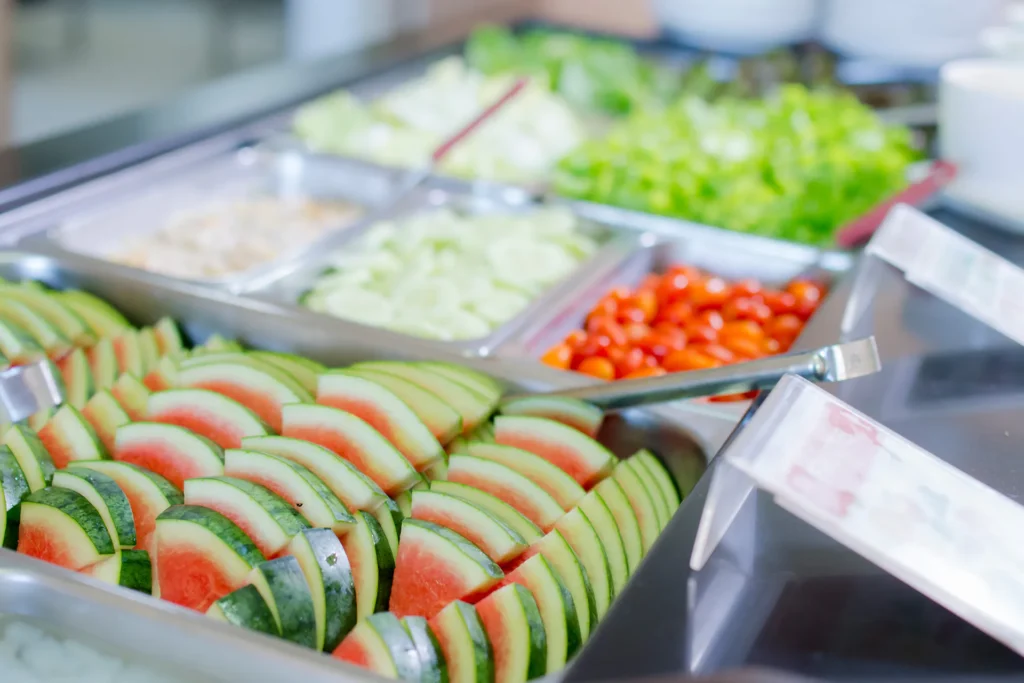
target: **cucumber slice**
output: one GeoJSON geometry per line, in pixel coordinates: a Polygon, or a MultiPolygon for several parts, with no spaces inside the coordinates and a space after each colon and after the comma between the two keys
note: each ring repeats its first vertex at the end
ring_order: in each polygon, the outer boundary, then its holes
{"type": "Polygon", "coordinates": [[[314,361],[293,354],[265,351],[251,351],[248,355],[256,359],[278,368],[292,376],[310,395],[315,395],[317,388],[319,375],[327,371],[326,367],[314,361]]]}
{"type": "Polygon", "coordinates": [[[205,613],[208,617],[254,631],[275,636],[281,635],[273,614],[257,588],[252,585],[246,585],[215,601],[205,613]]]}
{"type": "Polygon", "coordinates": [[[100,472],[84,468],[71,467],[56,472],[53,478],[52,485],[56,487],[76,491],[85,497],[96,509],[102,518],[116,550],[134,547],[137,541],[134,519],[130,503],[126,495],[114,480],[109,476],[100,472]]]}
{"type": "Polygon", "coordinates": [[[549,494],[566,511],[575,506],[586,494],[585,490],[568,474],[543,458],[522,449],[490,443],[470,442],[466,447],[467,454],[502,464],[529,479],[549,494]]]}
{"type": "Polygon", "coordinates": [[[488,397],[477,392],[432,370],[414,364],[392,361],[373,361],[356,364],[353,368],[375,370],[397,376],[414,383],[436,395],[440,400],[454,408],[461,415],[463,434],[472,431],[477,425],[486,420],[496,405],[488,397]]]}
{"type": "Polygon", "coordinates": [[[385,612],[371,615],[362,620],[334,652],[333,657],[356,665],[388,678],[415,681],[421,681],[421,667],[416,648],[409,634],[403,627],[400,621],[391,613],[385,612]]]}
{"type": "Polygon", "coordinates": [[[521,554],[527,547],[524,538],[483,509],[465,499],[436,491],[416,491],[412,497],[412,518],[434,523],[449,529],[465,538],[482,550],[492,561],[499,563],[504,563],[521,554]]]}
{"type": "Polygon", "coordinates": [[[85,347],[91,346],[97,339],[95,332],[70,308],[63,304],[59,298],[47,290],[43,291],[22,285],[0,285],[0,299],[22,303],[48,322],[75,345],[85,347]]]}
{"type": "Polygon", "coordinates": [[[355,585],[351,567],[344,548],[336,535],[328,529],[309,529],[296,534],[288,546],[287,553],[297,559],[307,582],[313,602],[316,621],[316,649],[324,651],[333,651],[356,624],[357,616],[355,585]]]}
{"type": "Polygon", "coordinates": [[[35,492],[49,486],[56,468],[49,453],[37,435],[31,428],[21,425],[12,425],[5,433],[3,439],[3,445],[9,448],[20,466],[31,491],[35,492]]]}
{"type": "Polygon", "coordinates": [[[264,556],[274,557],[286,547],[294,535],[309,527],[305,519],[295,512],[289,503],[262,486],[232,477],[218,476],[187,479],[184,486],[184,498],[186,505],[199,506],[216,511],[235,523],[252,541],[264,556]]]}
{"type": "Polygon", "coordinates": [[[557,572],[542,555],[535,555],[520,565],[508,578],[511,582],[520,584],[530,591],[537,603],[543,623],[546,637],[547,657],[546,673],[551,674],[561,670],[582,646],[579,623],[573,598],[557,572]]]}
{"type": "Polygon", "coordinates": [[[11,363],[20,364],[28,364],[46,357],[46,353],[24,329],[17,325],[9,322],[0,317],[0,351],[11,363]]]}
{"type": "Polygon", "coordinates": [[[55,466],[59,469],[77,461],[110,459],[96,432],[80,412],[69,405],[63,405],[54,415],[38,432],[39,439],[49,453],[55,466]]]}
{"type": "Polygon", "coordinates": [[[540,528],[512,506],[492,495],[470,486],[447,481],[433,481],[429,490],[458,497],[468,501],[486,511],[521,536],[528,545],[542,538],[543,532],[540,528]]]}
{"type": "Polygon", "coordinates": [[[95,386],[97,390],[106,390],[112,388],[120,374],[117,360],[114,350],[112,339],[108,338],[102,338],[86,352],[92,373],[95,386]]]}
{"type": "Polygon", "coordinates": [[[352,569],[356,594],[357,620],[361,621],[370,614],[387,609],[390,597],[395,567],[395,558],[391,548],[377,520],[368,513],[358,510],[355,514],[357,526],[341,539],[352,569]]]}
{"type": "Polygon", "coordinates": [[[114,453],[115,445],[117,429],[131,422],[128,415],[109,391],[101,390],[92,396],[81,411],[83,416],[93,428],[107,453],[114,453]]]}
{"type": "Polygon", "coordinates": [[[653,478],[670,511],[670,519],[681,502],[681,496],[673,478],[660,459],[647,449],[642,449],[633,455],[639,464],[644,466],[653,478]]]}
{"type": "Polygon", "coordinates": [[[80,411],[95,392],[95,383],[86,353],[80,348],[76,348],[55,363],[60,372],[65,388],[65,402],[80,411]]]}
{"type": "Polygon", "coordinates": [[[530,591],[518,584],[508,584],[477,604],[477,610],[493,649],[495,676],[494,683],[522,683],[544,675],[547,666],[546,637],[544,625],[538,606],[530,591]]]}
{"type": "Polygon", "coordinates": [[[17,544],[20,515],[20,503],[31,491],[26,478],[16,458],[10,449],[5,446],[0,446],[0,510],[3,514],[0,518],[0,543],[4,548],[15,549],[17,544]]]}
{"type": "Polygon", "coordinates": [[[627,496],[618,481],[613,478],[608,478],[600,483],[595,489],[600,494],[614,518],[622,540],[627,563],[628,572],[631,576],[638,567],[643,557],[643,548],[639,523],[627,496]]]}
{"type": "Polygon", "coordinates": [[[148,404],[151,393],[139,378],[129,373],[122,373],[110,388],[111,393],[124,410],[133,421],[146,420],[148,404]]]}
{"type": "Polygon", "coordinates": [[[44,350],[47,355],[54,358],[62,357],[74,347],[73,343],[45,318],[32,308],[17,300],[0,297],[0,317],[8,323],[19,327],[32,338],[35,343],[44,350]]]}
{"type": "Polygon", "coordinates": [[[595,600],[595,607],[598,619],[602,618],[609,608],[613,595],[612,583],[608,561],[599,537],[590,520],[579,508],[575,508],[560,519],[556,526],[579,558],[581,563],[585,569],[592,588],[595,600]]]}
{"type": "Polygon", "coordinates": [[[149,553],[145,550],[127,549],[119,549],[111,556],[81,570],[81,573],[92,577],[111,585],[119,586],[147,594],[152,594],[152,565],[149,553]]]}
{"type": "Polygon", "coordinates": [[[628,466],[643,483],[652,500],[657,518],[659,531],[665,528],[675,510],[670,508],[668,502],[664,497],[655,478],[647,467],[638,459],[631,458],[626,461],[628,466]]]}
{"type": "Polygon", "coordinates": [[[326,528],[342,536],[355,524],[355,520],[338,497],[318,478],[305,467],[283,457],[256,451],[229,449],[225,454],[224,474],[228,476],[239,478],[265,487],[285,500],[314,527],[326,528]]]}
{"type": "Polygon", "coordinates": [[[348,373],[371,380],[384,387],[401,399],[423,422],[441,444],[446,444],[462,432],[462,417],[456,410],[444,402],[435,394],[415,383],[393,374],[369,368],[355,366],[345,369],[348,373]]]}
{"type": "Polygon", "coordinates": [[[421,671],[419,680],[423,683],[448,683],[447,665],[438,640],[425,619],[417,616],[407,616],[400,621],[409,634],[415,647],[419,660],[421,671]]]}
{"type": "Polygon", "coordinates": [[[658,514],[652,494],[627,460],[623,460],[616,467],[613,477],[620,485],[627,497],[637,519],[640,528],[643,553],[647,553],[656,541],[661,529],[658,514]]]}
{"type": "Polygon", "coordinates": [[[612,597],[616,596],[623,589],[629,576],[628,564],[623,541],[614,517],[603,498],[597,490],[592,490],[580,501],[579,508],[588,518],[596,531],[608,563],[612,585],[612,597]]]}
{"type": "Polygon", "coordinates": [[[394,500],[388,498],[383,505],[379,507],[372,513],[380,525],[382,531],[393,553],[397,556],[400,532],[403,522],[406,517],[394,500]]]}
{"type": "Polygon", "coordinates": [[[296,643],[313,649],[317,649],[317,625],[314,605],[308,584],[297,559],[291,556],[285,556],[264,562],[253,568],[248,578],[249,583],[257,588],[271,612],[283,638],[296,643]]]}
{"type": "Polygon", "coordinates": [[[485,630],[474,606],[460,601],[455,601],[447,606],[429,622],[443,652],[447,666],[449,683],[493,683],[494,677],[493,652],[485,630]]]}
{"type": "Polygon", "coordinates": [[[59,488],[49,487],[32,493],[22,500],[17,552],[73,570],[78,570],[98,562],[115,552],[113,542],[99,513],[85,497],[74,491],[59,488]]]}
{"type": "Polygon", "coordinates": [[[384,504],[388,497],[375,483],[359,471],[350,463],[328,449],[307,441],[277,436],[254,436],[242,438],[242,448],[280,456],[305,467],[320,479],[346,506],[350,510],[374,511],[384,504]]]}
{"type": "Polygon", "coordinates": [[[114,336],[131,326],[121,313],[105,301],[88,293],[72,289],[59,292],[50,293],[60,302],[79,316],[99,337],[107,337],[114,336]]]}

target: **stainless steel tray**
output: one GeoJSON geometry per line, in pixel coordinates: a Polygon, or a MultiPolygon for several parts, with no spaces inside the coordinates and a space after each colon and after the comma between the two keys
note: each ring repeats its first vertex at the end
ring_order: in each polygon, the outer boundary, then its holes
{"type": "MultiPolygon", "coordinates": [[[[293,680],[315,683],[378,679],[367,672],[276,638],[272,638],[213,621],[199,614],[132,591],[110,587],[97,581],[5,549],[0,549],[0,628],[7,621],[23,619],[54,636],[80,641],[118,658],[153,668],[171,680],[187,683],[230,683],[234,681],[275,682],[293,680]]],[[[0,680],[17,683],[1,673],[0,680]]]]}
{"type": "Polygon", "coordinates": [[[590,309],[612,288],[618,286],[636,286],[647,274],[663,272],[669,265],[680,264],[692,265],[729,279],[753,277],[769,285],[780,285],[802,274],[833,283],[853,268],[857,258],[850,253],[834,251],[825,251],[802,245],[721,230],[683,221],[597,204],[566,202],[581,217],[633,230],[644,236],[645,245],[620,263],[618,268],[572,291],[563,299],[551,302],[544,315],[534,317],[515,338],[497,350],[497,355],[538,357],[572,330],[580,327],[590,309]]]}
{"type": "MultiPolygon", "coordinates": [[[[31,229],[22,228],[18,246],[56,254],[71,252],[103,261],[113,268],[128,268],[108,260],[112,252],[131,238],[157,231],[171,215],[184,209],[197,208],[226,200],[257,197],[298,198],[346,202],[363,207],[362,215],[339,223],[313,243],[267,263],[221,277],[192,281],[224,288],[236,288],[249,279],[303,253],[334,232],[343,231],[357,224],[369,212],[390,202],[405,178],[402,172],[351,159],[315,157],[267,146],[248,146],[233,150],[215,150],[192,162],[170,165],[164,160],[117,177],[97,181],[98,189],[85,200],[71,203],[41,217],[31,229]]],[[[154,273],[158,278],[179,279],[154,273]]]]}
{"type": "MultiPolygon", "coordinates": [[[[536,209],[539,205],[531,201],[526,193],[510,187],[497,194],[450,189],[433,186],[415,190],[393,207],[375,213],[353,229],[345,231],[315,246],[316,254],[309,254],[307,258],[294,260],[275,270],[248,281],[243,288],[245,295],[284,306],[297,307],[302,294],[311,287],[315,278],[327,268],[333,251],[344,250],[362,235],[372,222],[379,220],[400,221],[422,211],[449,208],[461,213],[478,214],[511,212],[518,213],[536,209]]],[[[602,246],[571,275],[532,301],[526,308],[483,338],[464,341],[440,342],[469,355],[487,355],[495,348],[513,337],[515,333],[533,319],[544,315],[554,302],[609,276],[639,246],[636,232],[598,221],[583,219],[580,231],[595,238],[602,246]]]]}

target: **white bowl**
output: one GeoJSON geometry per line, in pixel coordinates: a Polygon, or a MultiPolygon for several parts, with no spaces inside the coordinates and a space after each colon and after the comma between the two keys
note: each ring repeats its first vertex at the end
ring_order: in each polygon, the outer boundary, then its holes
{"type": "Polygon", "coordinates": [[[654,6],[656,15],[664,30],[673,37],[689,45],[711,50],[754,54],[780,46],[808,39],[812,34],[817,13],[817,0],[654,0],[654,6]]]}

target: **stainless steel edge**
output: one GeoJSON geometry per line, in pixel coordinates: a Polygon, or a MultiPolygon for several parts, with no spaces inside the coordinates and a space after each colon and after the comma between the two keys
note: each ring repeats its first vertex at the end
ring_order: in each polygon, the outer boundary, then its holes
{"type": "Polygon", "coordinates": [[[211,620],[203,615],[139,593],[106,585],[97,580],[0,548],[0,614],[26,617],[44,628],[52,628],[57,635],[81,640],[105,650],[110,654],[153,667],[183,682],[196,680],[223,683],[242,681],[274,683],[298,679],[306,683],[337,683],[345,681],[385,680],[373,674],[297,645],[211,620]]]}

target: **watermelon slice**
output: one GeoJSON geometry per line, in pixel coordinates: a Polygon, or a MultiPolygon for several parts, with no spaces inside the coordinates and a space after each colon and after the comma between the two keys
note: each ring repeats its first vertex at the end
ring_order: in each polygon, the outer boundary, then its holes
{"type": "Polygon", "coordinates": [[[421,669],[420,680],[424,683],[448,683],[447,666],[439,643],[427,621],[421,617],[410,616],[402,619],[401,623],[409,634],[416,649],[421,669]]]}
{"type": "Polygon", "coordinates": [[[46,353],[24,329],[0,316],[0,351],[11,363],[16,365],[32,363],[46,357],[46,353]]]}
{"type": "Polygon", "coordinates": [[[4,434],[2,442],[12,453],[20,466],[31,491],[37,491],[50,485],[55,469],[54,464],[50,455],[36,433],[26,426],[20,425],[12,425],[4,434]]]}
{"type": "Polygon", "coordinates": [[[86,292],[71,289],[52,293],[60,302],[75,313],[97,334],[101,337],[113,336],[126,329],[131,327],[130,323],[113,307],[105,301],[86,292]]]}
{"type": "Polygon", "coordinates": [[[265,351],[251,351],[247,355],[255,359],[275,367],[284,372],[294,379],[311,395],[316,394],[319,376],[327,371],[326,367],[319,363],[293,354],[265,351]]]}
{"type": "Polygon", "coordinates": [[[377,520],[392,550],[393,555],[397,555],[400,530],[405,517],[397,503],[389,497],[384,504],[372,513],[377,520]]]}
{"type": "Polygon", "coordinates": [[[371,671],[387,678],[415,681],[421,681],[421,668],[417,650],[410,636],[396,616],[390,613],[384,612],[371,615],[360,621],[356,627],[334,651],[332,656],[340,660],[371,671]]]}
{"type": "Polygon", "coordinates": [[[594,490],[599,493],[613,516],[622,540],[627,563],[627,570],[629,575],[636,571],[643,556],[643,548],[639,523],[627,496],[618,481],[613,477],[601,482],[594,490]]]}
{"type": "Polygon", "coordinates": [[[586,494],[583,488],[570,476],[562,470],[539,456],[521,449],[492,443],[472,442],[466,445],[466,454],[496,462],[504,465],[524,476],[546,491],[566,511],[575,506],[586,494]]]}
{"type": "Polygon", "coordinates": [[[305,467],[318,477],[346,506],[350,510],[374,511],[384,504],[387,499],[386,494],[377,485],[348,462],[329,449],[303,440],[276,436],[255,436],[242,439],[242,448],[281,456],[305,467]]]}
{"type": "Polygon", "coordinates": [[[82,415],[93,428],[107,453],[113,453],[115,448],[115,438],[117,429],[131,421],[128,415],[109,391],[101,390],[92,396],[81,411],[82,415]]]}
{"type": "Polygon", "coordinates": [[[308,584],[314,608],[316,628],[316,649],[324,651],[333,651],[356,624],[357,614],[355,586],[352,570],[345,550],[338,538],[328,529],[309,529],[296,534],[287,548],[288,554],[296,558],[308,584]]]}
{"type": "Polygon", "coordinates": [[[355,366],[346,369],[347,373],[370,380],[387,389],[405,403],[422,421],[441,444],[447,444],[462,432],[462,417],[455,409],[445,403],[436,395],[417,384],[396,375],[369,368],[355,366]]]}
{"type": "Polygon", "coordinates": [[[488,396],[479,393],[459,382],[453,380],[434,369],[416,364],[391,361],[375,361],[356,364],[354,368],[361,370],[366,369],[378,371],[400,377],[414,383],[436,395],[439,399],[456,410],[461,416],[463,433],[469,433],[479,424],[485,421],[493,410],[495,404],[488,396]]]}
{"type": "Polygon", "coordinates": [[[546,673],[551,674],[561,670],[582,645],[578,619],[573,598],[556,571],[542,555],[536,555],[525,562],[506,578],[511,582],[519,584],[527,588],[536,600],[545,631],[547,655],[546,673]]]}
{"type": "Polygon", "coordinates": [[[642,449],[633,455],[631,459],[635,461],[638,466],[644,468],[648,476],[644,482],[653,482],[655,488],[664,504],[664,510],[666,514],[666,524],[671,519],[681,502],[679,491],[673,479],[661,461],[650,450],[642,449]]]}
{"type": "Polygon", "coordinates": [[[31,491],[26,478],[17,460],[9,448],[5,446],[0,446],[0,545],[12,549],[16,548],[20,515],[20,503],[31,491]]]}
{"type": "Polygon", "coordinates": [[[463,599],[486,590],[500,581],[504,576],[500,568],[474,545],[456,533],[432,523],[411,519],[403,524],[389,609],[398,616],[417,615],[430,619],[451,601],[463,599]]]}
{"type": "Polygon", "coordinates": [[[95,564],[82,569],[80,573],[97,579],[111,585],[118,586],[148,594],[152,594],[152,565],[149,553],[144,550],[122,549],[116,551],[113,555],[95,564]]]}
{"type": "Polygon", "coordinates": [[[215,601],[246,584],[253,567],[264,561],[264,557],[244,532],[228,519],[216,511],[191,505],[177,505],[164,510],[156,520],[155,542],[156,552],[156,580],[160,590],[160,597],[180,606],[206,612],[215,601]]]}
{"type": "Polygon", "coordinates": [[[652,493],[635,471],[629,460],[624,460],[617,465],[613,477],[620,485],[627,497],[637,519],[641,533],[641,539],[643,554],[647,553],[656,541],[661,529],[659,518],[652,493]]]}
{"type": "Polygon", "coordinates": [[[184,349],[184,344],[177,323],[172,319],[167,317],[163,317],[154,325],[153,329],[160,356],[173,358],[180,355],[184,349]]]}
{"type": "Polygon", "coordinates": [[[502,384],[490,376],[457,364],[437,361],[415,363],[420,367],[459,383],[486,397],[492,402],[497,403],[504,391],[502,384]]]}
{"type": "Polygon", "coordinates": [[[531,544],[543,537],[543,531],[535,524],[513,507],[496,497],[473,487],[448,481],[436,481],[431,483],[430,490],[441,493],[455,496],[468,501],[486,511],[521,536],[527,544],[531,544]]]}
{"type": "Polygon", "coordinates": [[[243,437],[269,434],[268,428],[255,413],[233,400],[218,393],[199,389],[177,389],[155,393],[149,397],[146,420],[174,425],[188,429],[211,440],[222,448],[238,448],[243,437]]]}
{"type": "Polygon", "coordinates": [[[502,403],[499,409],[502,415],[529,416],[549,419],[573,428],[591,438],[596,439],[604,418],[604,413],[600,408],[584,401],[567,397],[538,395],[514,398],[502,403]]]}
{"type": "Polygon", "coordinates": [[[291,556],[284,556],[258,564],[252,569],[248,579],[249,583],[257,588],[271,612],[278,627],[282,638],[310,648],[317,648],[317,624],[313,600],[304,574],[296,558],[291,556]]]}
{"type": "Polygon", "coordinates": [[[643,484],[650,495],[658,523],[659,532],[666,527],[676,509],[670,507],[652,473],[639,459],[631,457],[626,462],[626,468],[630,469],[643,484]]]}
{"type": "Polygon", "coordinates": [[[138,331],[133,329],[126,329],[112,339],[114,351],[120,373],[129,374],[138,379],[144,376],[145,372],[144,364],[138,331]]]}
{"type": "Polygon", "coordinates": [[[520,535],[481,508],[464,499],[436,491],[417,491],[412,496],[411,518],[434,523],[449,529],[470,541],[496,563],[504,563],[521,554],[526,548],[526,542],[520,535]]]}
{"type": "Polygon", "coordinates": [[[97,471],[79,467],[72,467],[55,472],[52,486],[75,491],[83,495],[100,514],[116,550],[134,547],[137,542],[134,519],[128,498],[115,481],[110,476],[97,471]]]}
{"type": "Polygon", "coordinates": [[[597,617],[602,618],[610,605],[613,595],[613,587],[608,560],[596,530],[587,515],[579,508],[575,508],[560,519],[556,527],[575,552],[584,568],[590,581],[593,592],[597,617]]]}
{"type": "Polygon", "coordinates": [[[139,379],[128,373],[122,373],[109,390],[124,410],[133,421],[139,421],[147,419],[148,404],[151,393],[139,379]]]}
{"type": "Polygon", "coordinates": [[[308,523],[284,500],[264,487],[233,477],[221,476],[189,479],[184,486],[186,504],[215,510],[240,528],[251,540],[265,557],[274,557],[285,548],[293,536],[308,527],[308,523]]]}
{"type": "Polygon", "coordinates": [[[208,353],[239,353],[244,350],[242,346],[237,340],[226,338],[219,334],[213,334],[200,346],[193,349],[193,356],[200,355],[204,355],[208,353]]]}
{"type": "Polygon", "coordinates": [[[101,516],[87,499],[77,492],[65,489],[49,487],[30,494],[22,500],[17,552],[69,569],[77,570],[96,563],[115,552],[115,548],[101,516]]]}
{"type": "Polygon", "coordinates": [[[613,597],[622,590],[629,576],[628,563],[621,534],[615,519],[601,494],[593,489],[579,504],[580,511],[587,516],[599,538],[604,554],[608,561],[609,573],[613,597]]]}
{"type": "Polygon", "coordinates": [[[86,353],[82,348],[75,348],[57,361],[56,364],[64,383],[65,389],[65,402],[80,411],[95,392],[95,383],[86,353]]]}
{"type": "Polygon", "coordinates": [[[177,367],[172,359],[167,356],[163,356],[156,361],[151,367],[143,379],[143,383],[150,391],[155,392],[163,391],[175,388],[178,382],[177,375],[177,367]]]}
{"type": "Polygon", "coordinates": [[[160,357],[157,341],[153,329],[148,327],[138,330],[139,349],[142,360],[142,368],[143,376],[155,367],[160,357]]]}
{"type": "Polygon", "coordinates": [[[6,322],[22,329],[39,346],[52,358],[59,358],[66,354],[74,347],[72,341],[36,311],[22,302],[0,296],[0,315],[6,322]]]}
{"type": "Polygon", "coordinates": [[[582,642],[586,641],[597,622],[596,599],[586,571],[578,556],[561,533],[554,530],[530,548],[524,556],[538,554],[544,557],[556,572],[571,595],[579,624],[579,629],[582,642]]]}
{"type": "Polygon", "coordinates": [[[276,636],[280,636],[280,632],[273,615],[259,591],[253,585],[246,585],[230,593],[214,602],[206,612],[207,616],[213,619],[258,632],[276,636]]]}
{"type": "Polygon", "coordinates": [[[513,446],[537,454],[571,475],[581,486],[588,489],[610,474],[617,460],[606,448],[593,439],[568,426],[548,419],[528,416],[504,415],[495,418],[495,438],[497,443],[508,446],[513,446]]]}
{"type": "Polygon", "coordinates": [[[365,421],[350,413],[320,405],[290,404],[283,408],[282,436],[306,440],[328,448],[350,462],[389,495],[394,495],[413,486],[421,480],[420,476],[405,457],[365,421]]]}
{"type": "Polygon", "coordinates": [[[394,394],[384,387],[372,381],[344,371],[333,371],[320,376],[316,399],[319,404],[344,410],[362,419],[374,428],[402,453],[417,471],[422,471],[444,457],[444,450],[436,438],[411,409],[394,394]]]}
{"type": "Polygon", "coordinates": [[[361,620],[370,614],[387,609],[390,598],[395,567],[395,559],[391,548],[377,520],[372,515],[358,510],[355,514],[356,526],[342,540],[352,571],[356,594],[357,619],[361,620]]]}
{"type": "Polygon", "coordinates": [[[69,405],[63,405],[55,414],[39,431],[38,436],[43,445],[49,453],[57,469],[65,467],[70,463],[76,461],[105,459],[109,457],[96,432],[79,411],[69,405]]]}
{"type": "Polygon", "coordinates": [[[117,380],[120,373],[112,341],[109,337],[98,340],[96,345],[87,350],[87,356],[93,376],[95,386],[97,390],[106,390],[112,388],[117,380]]]}
{"type": "Polygon", "coordinates": [[[499,463],[471,456],[455,455],[449,459],[448,481],[467,485],[491,494],[509,504],[545,531],[550,530],[558,519],[565,513],[562,507],[543,489],[522,475],[499,463]]]}
{"type": "Polygon", "coordinates": [[[116,432],[114,460],[131,463],[149,470],[167,479],[178,489],[183,488],[185,479],[223,475],[223,452],[215,443],[186,429],[174,425],[145,422],[137,422],[122,426],[116,432]]]}
{"type": "Polygon", "coordinates": [[[224,472],[227,476],[239,478],[265,487],[285,500],[314,527],[327,528],[342,536],[354,525],[355,520],[340,500],[322,481],[301,465],[276,455],[230,448],[225,454],[225,465],[224,472]]]}
{"type": "Polygon", "coordinates": [[[441,648],[447,665],[448,679],[450,683],[492,683],[494,679],[493,653],[491,645],[475,607],[462,601],[455,601],[443,609],[429,622],[441,648]]]}
{"type": "Polygon", "coordinates": [[[48,290],[39,286],[35,283],[22,283],[18,285],[0,285],[2,292],[0,299],[7,301],[16,301],[23,304],[42,317],[73,343],[78,346],[88,347],[96,342],[96,336],[83,319],[66,306],[48,290]]]}
{"type": "Polygon", "coordinates": [[[477,605],[477,611],[493,648],[495,683],[521,683],[544,675],[547,663],[545,627],[538,606],[530,591],[518,584],[510,584],[496,591],[477,605]]]}
{"type": "Polygon", "coordinates": [[[239,362],[216,362],[193,365],[183,364],[178,373],[178,386],[209,390],[228,397],[251,410],[275,431],[280,431],[282,405],[312,401],[312,397],[288,377],[276,369],[256,367],[239,362]]]}
{"type": "Polygon", "coordinates": [[[110,476],[127,496],[131,507],[136,532],[136,548],[151,550],[151,538],[154,531],[157,516],[170,506],[183,503],[182,493],[163,477],[137,466],[126,463],[110,461],[89,461],[76,463],[75,468],[87,468],[110,476]]]}

